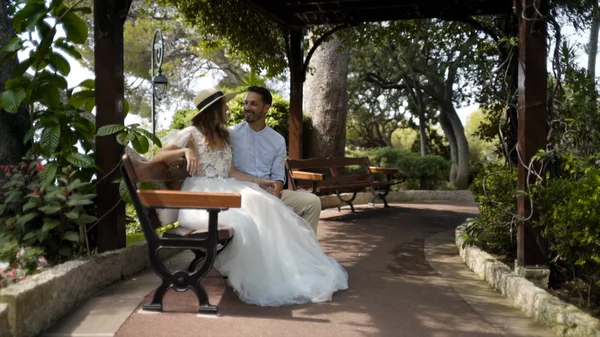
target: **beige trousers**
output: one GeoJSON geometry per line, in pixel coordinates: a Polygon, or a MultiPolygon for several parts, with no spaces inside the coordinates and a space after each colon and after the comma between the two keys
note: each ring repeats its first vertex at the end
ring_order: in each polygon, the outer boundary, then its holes
{"type": "Polygon", "coordinates": [[[312,227],[316,234],[321,210],[321,202],[319,197],[311,193],[303,191],[297,191],[285,189],[281,198],[283,202],[294,210],[294,212],[306,220],[312,227]]]}

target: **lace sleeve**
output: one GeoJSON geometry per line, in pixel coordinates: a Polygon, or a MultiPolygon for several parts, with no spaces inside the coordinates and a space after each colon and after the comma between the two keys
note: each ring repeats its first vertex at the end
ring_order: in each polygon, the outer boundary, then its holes
{"type": "Polygon", "coordinates": [[[183,148],[187,144],[190,139],[191,135],[191,130],[188,128],[181,130],[171,130],[167,136],[165,138],[165,142],[169,145],[173,145],[179,148],[183,148]]]}

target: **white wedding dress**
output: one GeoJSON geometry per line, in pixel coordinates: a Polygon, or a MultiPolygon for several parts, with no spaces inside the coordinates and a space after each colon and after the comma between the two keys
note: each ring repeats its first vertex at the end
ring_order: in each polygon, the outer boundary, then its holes
{"type": "MultiPolygon", "coordinates": [[[[182,190],[204,192],[227,192],[240,193],[242,197],[242,208],[230,209],[219,214],[219,222],[234,227],[234,238],[231,242],[217,258],[214,266],[223,276],[227,276],[230,285],[244,302],[262,306],[273,306],[330,301],[334,292],[348,288],[348,278],[346,272],[337,261],[325,254],[319,246],[314,232],[308,222],[297,215],[278,198],[266,192],[256,184],[237,180],[229,177],[232,155],[231,147],[227,145],[221,150],[209,151],[204,137],[196,127],[188,127],[178,133],[174,140],[169,143],[181,148],[192,138],[195,143],[202,170],[202,176],[186,178],[182,186],[182,190]]],[[[208,222],[208,212],[201,210],[180,210],[178,220],[181,226],[197,229],[206,229],[208,222]]]]}

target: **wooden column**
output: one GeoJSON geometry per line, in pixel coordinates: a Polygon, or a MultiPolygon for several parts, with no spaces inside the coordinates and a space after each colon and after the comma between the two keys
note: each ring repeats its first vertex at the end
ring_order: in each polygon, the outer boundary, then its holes
{"type": "MultiPolygon", "coordinates": [[[[94,53],[96,88],[96,128],[111,124],[124,124],[124,82],[123,35],[124,23],[132,0],[94,0],[94,40],[95,48],[94,53]]],[[[99,253],[125,247],[126,243],[125,222],[125,206],[120,197],[118,188],[119,184],[113,182],[119,175],[118,167],[123,148],[116,140],[115,134],[111,136],[96,137],[96,163],[99,167],[98,178],[103,180],[97,184],[97,216],[102,219],[97,226],[97,245],[99,253]]]]}
{"type": "MultiPolygon", "coordinates": [[[[538,150],[546,148],[548,130],[547,123],[547,57],[546,53],[547,43],[547,25],[545,19],[540,17],[539,12],[547,16],[547,0],[518,0],[517,16],[519,17],[519,53],[518,146],[520,161],[518,167],[518,189],[523,190],[527,189],[528,170],[526,166],[538,150]],[[537,9],[533,6],[537,3],[541,6],[537,9]]],[[[519,265],[524,267],[544,265],[546,256],[543,242],[539,234],[532,225],[531,221],[525,221],[518,224],[517,261],[519,265]]],[[[521,195],[518,199],[518,215],[527,217],[531,212],[530,203],[521,195]]]]}
{"type": "Polygon", "coordinates": [[[303,41],[304,35],[302,31],[292,30],[290,33],[289,49],[290,77],[290,102],[289,125],[289,136],[288,141],[289,149],[288,154],[291,159],[301,159],[302,153],[301,141],[302,137],[303,106],[303,85],[305,78],[305,72],[303,67],[304,59],[303,41]]]}

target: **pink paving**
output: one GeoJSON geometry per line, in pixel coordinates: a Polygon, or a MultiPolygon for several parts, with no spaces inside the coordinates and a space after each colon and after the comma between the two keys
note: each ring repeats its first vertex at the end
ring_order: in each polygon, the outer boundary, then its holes
{"type": "MultiPolygon", "coordinates": [[[[446,233],[445,246],[433,251],[441,260],[456,263],[457,251],[451,244],[453,237],[452,230],[475,212],[476,208],[472,203],[442,203],[393,205],[389,208],[359,206],[355,214],[333,210],[323,211],[319,228],[319,239],[321,247],[345,267],[349,275],[350,289],[335,294],[332,302],[269,308],[242,303],[215,271],[204,281],[212,304],[219,304],[219,314],[215,316],[197,315],[197,299],[191,291],[180,293],[170,290],[164,299],[164,313],[142,312],[141,305],[125,322],[115,336],[489,336],[512,335],[509,331],[485,318],[460,296],[452,285],[462,282],[459,277],[448,277],[456,269],[466,269],[464,265],[449,269],[445,278],[429,264],[425,257],[424,244],[426,239],[436,233],[446,233]]],[[[152,292],[143,300],[149,302],[152,292]]],[[[539,329],[532,323],[534,330],[539,329]]],[[[521,335],[530,335],[529,331],[521,335]]]]}

